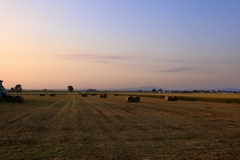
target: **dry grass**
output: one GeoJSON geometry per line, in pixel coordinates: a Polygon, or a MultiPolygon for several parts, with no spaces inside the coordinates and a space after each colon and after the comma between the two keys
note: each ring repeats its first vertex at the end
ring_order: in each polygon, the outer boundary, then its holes
{"type": "Polygon", "coordinates": [[[131,95],[148,96],[158,96],[162,97],[169,96],[186,97],[190,97],[205,98],[224,98],[222,99],[227,98],[225,99],[231,98],[240,99],[240,93],[160,93],[144,92],[119,92],[119,95],[131,95]]]}
{"type": "Polygon", "coordinates": [[[160,93],[166,95],[171,95],[188,97],[194,97],[209,98],[233,98],[240,99],[240,94],[230,93],[176,93],[178,94],[174,93],[160,93]]]}
{"type": "Polygon", "coordinates": [[[240,104],[240,94],[238,93],[160,93],[142,92],[121,92],[121,94],[119,95],[126,96],[133,95],[137,95],[141,97],[157,98],[161,98],[164,99],[165,97],[176,96],[178,100],[191,101],[198,101],[213,102],[232,103],[236,103],[240,104]]]}
{"type": "Polygon", "coordinates": [[[0,159],[137,159],[135,160],[157,159],[240,159],[240,104],[234,104],[180,101],[174,102],[167,102],[163,99],[141,98],[141,103],[126,103],[123,96],[111,96],[107,99],[91,96],[87,98],[83,98],[78,95],[60,95],[53,98],[48,96],[44,97],[37,95],[24,95],[25,102],[20,104],[0,102],[0,159]]]}

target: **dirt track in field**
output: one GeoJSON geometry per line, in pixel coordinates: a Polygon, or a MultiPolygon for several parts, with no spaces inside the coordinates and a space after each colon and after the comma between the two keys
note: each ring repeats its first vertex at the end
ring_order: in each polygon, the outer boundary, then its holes
{"type": "Polygon", "coordinates": [[[55,97],[41,97],[34,95],[30,96],[24,96],[25,102],[21,104],[7,103],[0,102],[0,159],[139,159],[143,160],[160,159],[240,159],[240,105],[234,104],[176,101],[178,102],[167,102],[161,99],[142,98],[140,103],[133,103],[131,104],[124,102],[124,97],[119,96],[110,96],[106,99],[95,96],[82,97],[78,95],[58,95],[55,97]]]}

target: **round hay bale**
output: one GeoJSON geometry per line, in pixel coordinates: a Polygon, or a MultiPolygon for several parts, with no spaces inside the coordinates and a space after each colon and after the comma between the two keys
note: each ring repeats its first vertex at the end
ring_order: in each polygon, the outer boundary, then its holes
{"type": "Polygon", "coordinates": [[[134,98],[131,96],[129,96],[125,98],[125,101],[130,103],[133,102],[134,102],[134,98]]]}
{"type": "Polygon", "coordinates": [[[45,94],[38,94],[41,96],[45,96],[45,94]]]}
{"type": "Polygon", "coordinates": [[[14,96],[8,95],[6,98],[7,102],[14,102],[14,96]]]}
{"type": "Polygon", "coordinates": [[[166,96],[165,99],[167,101],[172,101],[172,96],[166,96]]]}
{"type": "Polygon", "coordinates": [[[50,94],[51,97],[53,97],[57,94],[50,94]]]}
{"type": "Polygon", "coordinates": [[[5,98],[7,97],[7,93],[3,91],[2,93],[2,97],[5,98]]]}
{"type": "Polygon", "coordinates": [[[101,95],[100,93],[100,98],[107,98],[107,94],[106,93],[102,93],[101,95]]]}
{"type": "Polygon", "coordinates": [[[134,102],[140,102],[140,98],[141,97],[137,96],[132,97],[134,98],[134,102]]]}
{"type": "Polygon", "coordinates": [[[173,96],[172,99],[172,101],[177,101],[178,99],[178,97],[177,96],[173,96]]]}
{"type": "Polygon", "coordinates": [[[89,95],[85,94],[81,94],[83,98],[84,97],[87,97],[89,95]]]}
{"type": "Polygon", "coordinates": [[[12,99],[14,99],[14,103],[23,103],[24,99],[22,96],[16,96],[12,99]]]}
{"type": "Polygon", "coordinates": [[[115,93],[114,96],[118,96],[120,94],[115,93]]]}
{"type": "Polygon", "coordinates": [[[91,96],[95,96],[97,94],[91,94],[91,96]]]}

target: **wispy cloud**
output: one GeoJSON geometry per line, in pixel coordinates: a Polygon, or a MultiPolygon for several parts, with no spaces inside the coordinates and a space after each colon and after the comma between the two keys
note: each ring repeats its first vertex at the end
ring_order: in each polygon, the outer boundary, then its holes
{"type": "Polygon", "coordinates": [[[109,63],[111,61],[103,60],[96,60],[93,62],[100,63],[109,63]]]}
{"type": "Polygon", "coordinates": [[[178,64],[187,64],[185,63],[192,64],[198,64],[202,65],[209,64],[226,64],[235,63],[239,63],[239,56],[233,57],[233,56],[231,57],[211,57],[203,59],[197,58],[181,59],[170,59],[172,60],[168,59],[167,59],[161,61],[165,63],[178,64]]]}
{"type": "Polygon", "coordinates": [[[186,72],[198,69],[195,67],[180,67],[178,68],[173,68],[165,70],[160,71],[160,72],[171,73],[182,72],[186,72]]]}
{"type": "Polygon", "coordinates": [[[89,54],[57,54],[59,55],[54,55],[56,56],[71,60],[90,60],[96,62],[103,63],[107,63],[113,61],[132,59],[133,57],[124,56],[112,55],[105,55],[89,54]]]}
{"type": "Polygon", "coordinates": [[[103,55],[87,54],[60,54],[58,55],[54,55],[57,56],[62,57],[68,59],[78,59],[87,60],[85,59],[92,60],[102,61],[111,60],[116,60],[127,59],[131,57],[123,56],[117,56],[107,55],[103,55]]]}
{"type": "Polygon", "coordinates": [[[84,61],[86,60],[95,62],[100,63],[108,63],[118,61],[127,61],[140,60],[144,60],[147,58],[141,57],[128,56],[114,55],[110,55],[104,54],[106,55],[92,54],[58,54],[53,56],[59,57],[70,60],[75,60],[84,61]]]}

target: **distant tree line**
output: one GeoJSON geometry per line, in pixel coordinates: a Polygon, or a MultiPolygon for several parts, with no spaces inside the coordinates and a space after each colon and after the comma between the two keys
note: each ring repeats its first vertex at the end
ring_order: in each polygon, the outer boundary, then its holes
{"type": "Polygon", "coordinates": [[[23,90],[21,84],[17,84],[16,86],[11,88],[11,92],[22,92],[23,90]]]}

